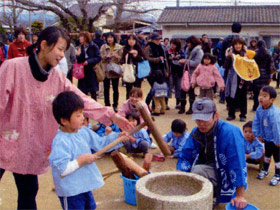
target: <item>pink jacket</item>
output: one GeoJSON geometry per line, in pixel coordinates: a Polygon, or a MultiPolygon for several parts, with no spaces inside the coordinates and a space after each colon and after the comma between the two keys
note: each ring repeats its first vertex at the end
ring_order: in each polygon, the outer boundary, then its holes
{"type": "Polygon", "coordinates": [[[9,171],[22,174],[32,174],[37,175],[47,172],[48,166],[48,162],[47,158],[51,149],[52,140],[56,134],[59,127],[52,114],[52,101],[62,91],[70,90],[82,97],[85,103],[85,114],[90,118],[107,124],[111,123],[110,118],[115,114],[112,108],[105,107],[85,95],[70,82],[60,70],[53,69],[45,82],[37,81],[32,75],[28,60],[28,57],[21,57],[5,61],[0,68],[0,158],[0,167],[9,171]]]}
{"type": "Polygon", "coordinates": [[[191,77],[191,84],[196,84],[200,87],[204,87],[209,88],[213,87],[215,84],[216,81],[217,83],[219,88],[224,88],[225,86],[224,81],[215,65],[210,65],[206,66],[206,65],[199,64],[196,68],[191,77]]]}
{"type": "MultiPolygon", "coordinates": [[[[124,102],[118,112],[118,114],[124,117],[126,116],[126,114],[133,112],[137,112],[139,114],[140,118],[140,123],[143,123],[144,121],[141,115],[140,116],[140,112],[134,107],[132,105],[129,100],[128,98],[128,100],[124,102]]],[[[143,103],[145,109],[150,116],[150,112],[146,103],[143,103]]]]}

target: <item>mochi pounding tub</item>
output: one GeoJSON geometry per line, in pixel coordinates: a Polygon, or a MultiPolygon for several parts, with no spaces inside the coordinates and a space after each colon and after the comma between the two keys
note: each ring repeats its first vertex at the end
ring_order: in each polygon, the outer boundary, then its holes
{"type": "Polygon", "coordinates": [[[149,174],[137,181],[136,186],[136,192],[137,206],[138,210],[172,210],[176,209],[181,210],[212,210],[213,204],[213,187],[211,182],[205,178],[196,174],[190,173],[172,171],[166,172],[161,172],[149,174]]]}

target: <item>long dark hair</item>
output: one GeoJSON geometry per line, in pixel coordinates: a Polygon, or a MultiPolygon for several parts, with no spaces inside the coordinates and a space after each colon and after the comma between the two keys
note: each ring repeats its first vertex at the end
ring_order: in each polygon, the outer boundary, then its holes
{"type": "Polygon", "coordinates": [[[178,52],[181,50],[181,40],[180,39],[172,38],[170,42],[170,44],[174,44],[176,47],[175,51],[178,52]]]}
{"type": "Polygon", "coordinates": [[[136,42],[134,46],[134,49],[138,51],[138,52],[143,50],[141,48],[139,42],[139,40],[136,35],[132,34],[130,34],[129,36],[128,34],[126,41],[125,39],[125,44],[124,49],[128,50],[128,52],[131,48],[129,44],[128,45],[128,40],[131,38],[133,38],[136,42]]]}
{"type": "Polygon", "coordinates": [[[269,54],[268,50],[266,48],[266,44],[264,40],[259,40],[257,43],[257,53],[259,57],[261,57],[265,56],[269,54]]]}
{"type": "Polygon", "coordinates": [[[45,28],[40,34],[36,43],[33,44],[28,47],[27,50],[28,55],[32,55],[33,54],[35,49],[37,49],[37,52],[40,52],[40,48],[41,42],[45,40],[46,41],[48,46],[55,46],[55,45],[60,37],[61,38],[65,39],[67,43],[67,48],[65,49],[68,49],[70,45],[70,39],[65,30],[57,27],[55,26],[52,26],[45,28]]]}
{"type": "Polygon", "coordinates": [[[191,49],[189,50],[191,50],[195,47],[199,45],[201,45],[201,43],[200,39],[194,36],[191,36],[186,39],[186,43],[190,43],[191,45],[191,49]]]}
{"type": "Polygon", "coordinates": [[[114,45],[118,42],[117,38],[114,32],[108,32],[105,34],[106,40],[107,45],[108,44],[107,40],[108,36],[112,36],[114,40],[114,45]]]}

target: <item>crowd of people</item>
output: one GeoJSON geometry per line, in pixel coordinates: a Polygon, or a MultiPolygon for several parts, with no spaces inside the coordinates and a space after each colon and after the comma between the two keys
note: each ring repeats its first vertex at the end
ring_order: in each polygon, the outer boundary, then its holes
{"type": "Polygon", "coordinates": [[[154,32],[150,34],[149,39],[145,39],[142,32],[127,35],[119,42],[116,34],[112,32],[103,33],[97,29],[93,40],[89,32],[79,32],[77,41],[74,45],[64,30],[54,26],[44,29],[31,44],[26,39],[27,33],[22,27],[15,31],[15,39],[1,56],[0,80],[0,180],[6,170],[13,172],[18,191],[18,209],[36,209],[36,195],[38,191],[38,175],[45,173],[51,165],[55,188],[63,209],[96,209],[96,204],[91,191],[101,187],[104,183],[95,162],[98,158],[93,152],[98,151],[121,135],[125,137],[122,142],[109,151],[124,146],[128,153],[147,153],[150,148],[155,146],[149,135],[149,129],[145,127],[129,137],[126,132],[144,121],[136,106],[137,102],[143,101],[146,112],[159,118],[170,109],[168,102],[174,92],[178,113],[191,115],[197,126],[189,133],[184,119],[173,119],[171,130],[164,135],[163,139],[168,143],[171,154],[168,158],[178,158],[177,170],[201,174],[213,183],[215,204],[230,202],[238,208],[244,208],[247,204],[245,193],[247,186],[247,172],[246,163],[260,164],[260,172],[256,178],[264,179],[267,175],[272,155],[274,159],[275,174],[269,184],[273,186],[280,184],[280,109],[273,104],[277,96],[276,90],[268,85],[276,74],[276,88],[279,88],[279,78],[280,42],[271,55],[266,48],[265,41],[253,39],[248,47],[240,34],[242,27],[240,23],[232,23],[232,34],[221,40],[213,50],[211,41],[205,33],[201,37],[189,36],[185,41],[186,45],[182,47],[182,40],[175,38],[162,40],[161,34],[154,32]],[[122,75],[116,71],[122,68],[122,64],[133,64],[135,78],[133,82],[122,82],[126,89],[126,101],[119,107],[119,86],[122,75]],[[236,71],[237,66],[236,57],[243,59],[258,66],[259,77],[249,82],[236,71]],[[150,86],[150,90],[145,97],[140,87],[144,78],[137,77],[140,70],[137,64],[144,61],[149,61],[149,74],[146,78],[150,86]],[[227,122],[219,118],[214,98],[218,91],[220,96],[219,103],[226,104],[228,111],[227,122]],[[251,111],[256,112],[253,121],[247,123],[247,95],[249,91],[253,95],[254,104],[251,111]],[[83,64],[84,77],[78,79],[77,88],[72,82],[75,63],[83,64]],[[239,120],[245,123],[242,129],[230,123],[240,110],[239,120]],[[97,121],[102,129],[102,135],[89,125],[88,118],[97,121]],[[187,71],[189,76],[188,92],[181,87],[183,76],[187,71]],[[104,74],[103,81],[99,82],[95,68],[98,64],[104,74]],[[103,93],[105,106],[100,105],[97,101],[103,93]],[[113,90],[113,103],[110,102],[110,86],[113,90]],[[187,95],[190,106],[186,109],[187,95]]]}

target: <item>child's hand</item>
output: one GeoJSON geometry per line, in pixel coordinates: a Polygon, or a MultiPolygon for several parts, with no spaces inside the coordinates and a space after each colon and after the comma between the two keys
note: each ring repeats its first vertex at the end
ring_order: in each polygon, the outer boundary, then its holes
{"type": "Polygon", "coordinates": [[[121,142],[123,142],[123,143],[129,140],[129,137],[127,132],[122,132],[118,135],[118,139],[119,138],[123,137],[121,142]]]}
{"type": "Polygon", "coordinates": [[[130,136],[129,135],[129,139],[131,143],[135,143],[136,141],[136,139],[134,137],[130,136]]]}
{"type": "Polygon", "coordinates": [[[106,126],[105,130],[105,134],[106,136],[110,134],[112,132],[112,128],[110,126],[106,126]]]}
{"type": "Polygon", "coordinates": [[[93,162],[97,159],[97,156],[93,154],[87,153],[88,154],[84,154],[78,157],[77,160],[77,161],[79,165],[79,167],[82,167],[84,165],[89,164],[93,162]]]}
{"type": "Polygon", "coordinates": [[[264,139],[260,136],[258,137],[257,137],[260,142],[264,143],[264,139]]]}

